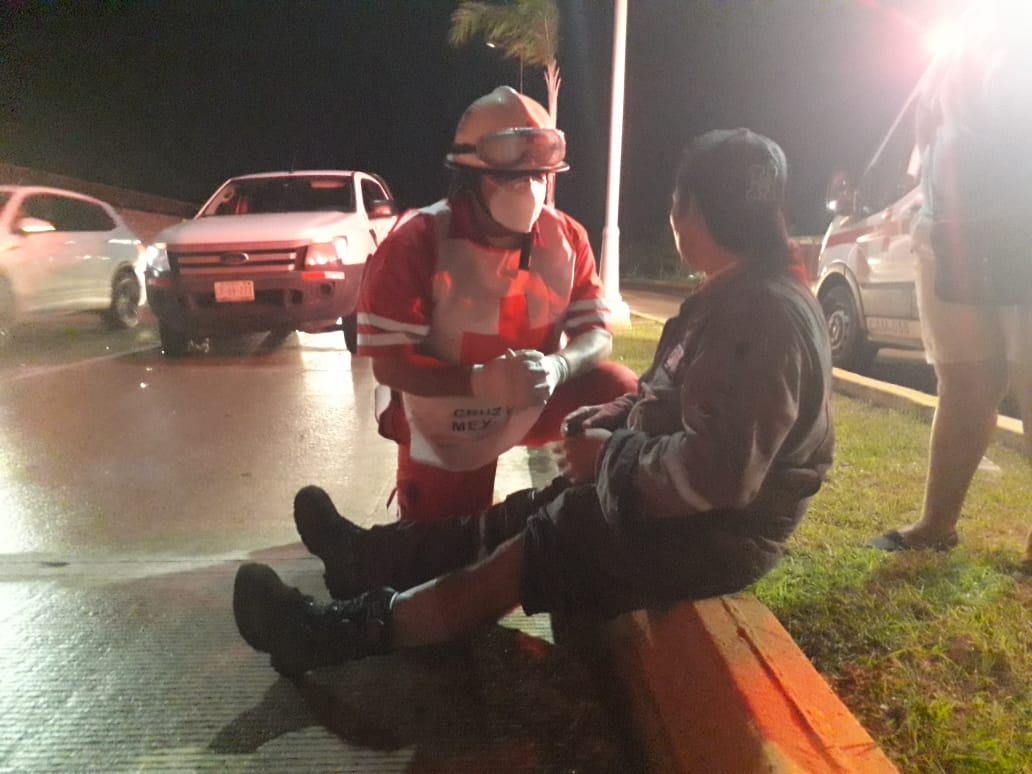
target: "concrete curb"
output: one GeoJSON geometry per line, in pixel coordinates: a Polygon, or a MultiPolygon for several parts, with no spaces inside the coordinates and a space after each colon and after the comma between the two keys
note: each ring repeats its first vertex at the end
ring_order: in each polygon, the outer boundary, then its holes
{"type": "MultiPolygon", "coordinates": [[[[896,410],[913,412],[930,422],[933,416],[937,402],[936,397],[919,391],[894,385],[837,368],[833,370],[834,390],[844,395],[896,410]]],[[[998,417],[994,440],[1020,451],[1024,449],[1022,421],[1002,415],[998,417]]]]}
{"type": "Polygon", "coordinates": [[[766,607],[750,594],[737,594],[678,605],[666,611],[639,610],[602,625],[591,640],[602,644],[607,670],[619,678],[632,710],[632,731],[643,749],[647,771],[668,774],[834,773],[887,774],[898,771],[766,607]]]}

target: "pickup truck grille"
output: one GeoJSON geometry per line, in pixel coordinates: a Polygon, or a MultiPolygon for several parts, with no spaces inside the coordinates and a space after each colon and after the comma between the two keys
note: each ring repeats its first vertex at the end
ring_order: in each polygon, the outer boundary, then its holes
{"type": "Polygon", "coordinates": [[[236,273],[251,275],[263,273],[279,273],[292,271],[302,264],[305,250],[304,246],[295,248],[268,250],[234,250],[191,252],[169,251],[169,259],[173,271],[183,276],[196,276],[216,274],[222,275],[236,273]]]}

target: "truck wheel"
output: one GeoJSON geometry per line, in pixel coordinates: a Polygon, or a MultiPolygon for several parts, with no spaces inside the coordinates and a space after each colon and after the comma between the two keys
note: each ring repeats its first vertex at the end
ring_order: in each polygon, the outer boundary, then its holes
{"type": "Polygon", "coordinates": [[[108,327],[114,329],[131,329],[138,325],[140,318],[140,309],[141,288],[137,276],[130,270],[123,270],[116,275],[112,284],[111,303],[105,315],[105,322],[108,327]]]}
{"type": "Polygon", "coordinates": [[[349,352],[353,354],[357,353],[357,318],[355,314],[342,319],[342,328],[346,346],[349,352]]]}
{"type": "Polygon", "coordinates": [[[163,322],[159,322],[159,335],[163,352],[167,357],[178,357],[186,354],[189,347],[190,337],[185,331],[172,327],[163,322]]]}
{"type": "Polygon", "coordinates": [[[827,323],[832,353],[832,359],[835,366],[861,373],[869,367],[877,352],[877,347],[869,342],[862,326],[858,310],[849,288],[842,285],[836,285],[822,294],[820,299],[827,323]]]}

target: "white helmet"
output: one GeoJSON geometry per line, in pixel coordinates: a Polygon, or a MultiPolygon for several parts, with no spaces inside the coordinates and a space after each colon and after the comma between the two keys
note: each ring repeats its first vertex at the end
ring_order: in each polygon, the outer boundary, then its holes
{"type": "Polygon", "coordinates": [[[502,86],[473,102],[466,110],[458,123],[452,147],[446,157],[446,164],[452,167],[496,171],[505,173],[520,172],[540,173],[565,171],[570,167],[565,161],[565,138],[562,132],[554,128],[551,118],[543,105],[507,86],[502,86]]]}

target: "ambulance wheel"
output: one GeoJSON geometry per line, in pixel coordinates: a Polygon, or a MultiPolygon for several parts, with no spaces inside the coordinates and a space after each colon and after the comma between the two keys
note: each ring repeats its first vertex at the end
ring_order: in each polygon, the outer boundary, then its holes
{"type": "Polygon", "coordinates": [[[822,293],[820,299],[827,324],[831,346],[833,365],[859,373],[864,372],[871,364],[877,352],[877,347],[868,340],[856,303],[849,288],[844,285],[836,285],[822,293]]]}

